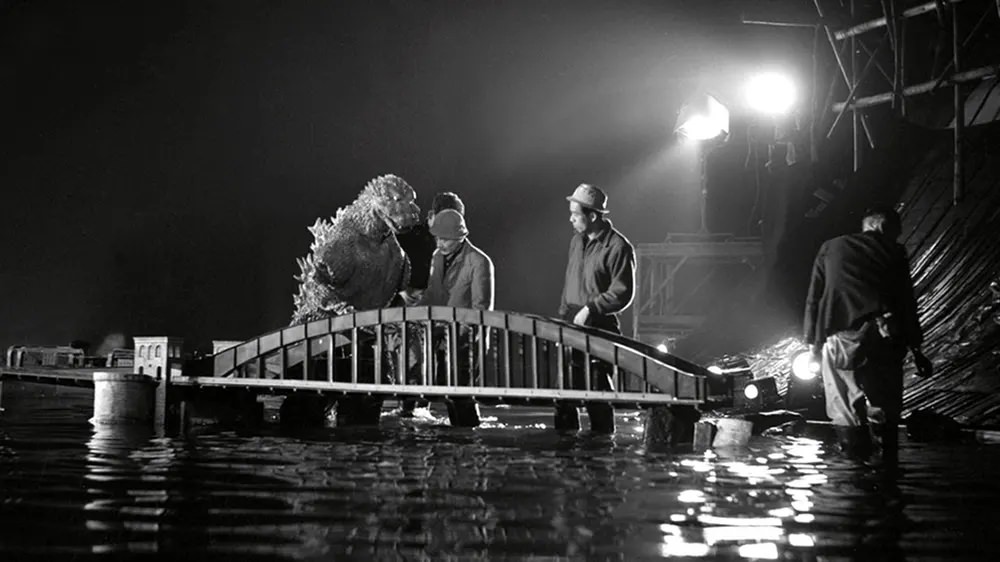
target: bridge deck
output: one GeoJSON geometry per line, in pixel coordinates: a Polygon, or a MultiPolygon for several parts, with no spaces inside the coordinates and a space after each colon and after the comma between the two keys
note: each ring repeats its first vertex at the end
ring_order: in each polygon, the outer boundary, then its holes
{"type": "Polygon", "coordinates": [[[171,385],[249,389],[270,393],[286,393],[290,391],[305,391],[334,394],[359,394],[396,397],[443,398],[469,397],[505,401],[596,401],[620,404],[700,404],[704,400],[676,398],[667,394],[651,392],[624,392],[562,389],[450,386],[436,385],[355,383],[306,380],[204,377],[189,377],[182,376],[171,379],[171,385]]]}
{"type": "Polygon", "coordinates": [[[75,368],[41,367],[14,368],[9,367],[0,367],[0,380],[17,380],[29,382],[53,384],[59,385],[93,387],[93,376],[95,372],[132,373],[133,369],[129,367],[125,368],[75,368]]]}
{"type": "MultiPolygon", "coordinates": [[[[175,376],[171,380],[171,385],[190,388],[199,387],[225,388],[249,390],[270,394],[285,394],[298,391],[340,395],[359,394],[399,398],[414,397],[433,399],[467,397],[509,402],[599,401],[621,405],[698,404],[702,400],[690,399],[679,399],[666,394],[651,392],[625,392],[558,389],[450,386],[434,385],[353,383],[304,380],[253,379],[175,376]]],[[[103,368],[99,369],[42,367],[24,368],[1,367],[0,380],[10,380],[67,386],[92,387],[94,372],[132,373],[132,368],[103,368]]]]}

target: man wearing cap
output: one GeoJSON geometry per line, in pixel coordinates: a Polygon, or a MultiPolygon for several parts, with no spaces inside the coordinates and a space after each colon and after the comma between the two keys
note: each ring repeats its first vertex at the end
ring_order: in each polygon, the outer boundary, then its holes
{"type": "Polygon", "coordinates": [[[453,209],[464,216],[465,210],[464,203],[458,195],[452,192],[439,192],[434,197],[426,220],[397,235],[397,240],[409,259],[411,268],[409,286],[397,296],[393,303],[394,306],[406,305],[410,306],[416,304],[428,286],[429,274],[433,252],[437,249],[434,236],[430,233],[429,226],[435,215],[439,212],[446,209],[453,209]]]}
{"type": "Polygon", "coordinates": [[[420,301],[420,305],[435,305],[492,310],[494,303],[494,267],[490,258],[468,240],[468,231],[463,215],[454,209],[445,209],[436,214],[430,224],[430,232],[435,237],[436,249],[432,257],[428,286],[420,301]]]}
{"type": "MultiPolygon", "coordinates": [[[[430,222],[430,232],[435,238],[437,248],[432,257],[428,287],[420,299],[419,304],[490,310],[494,307],[494,266],[490,258],[468,240],[468,231],[463,215],[454,209],[446,209],[437,213],[430,222]]],[[[472,357],[475,349],[468,330],[460,330],[457,352],[457,370],[452,381],[453,385],[463,386],[471,384],[476,358],[472,357]]],[[[480,425],[477,404],[472,399],[455,399],[448,402],[449,416],[453,425],[470,426],[480,425]]],[[[438,365],[443,366],[445,361],[437,360],[438,365]]]]}
{"type": "MultiPolygon", "coordinates": [[[[566,198],[569,202],[570,222],[576,234],[571,239],[564,286],[559,309],[559,316],[578,325],[597,328],[621,334],[618,314],[630,305],[633,297],[635,258],[633,245],[606,219],[608,198],[600,188],[589,184],[581,184],[566,198]]],[[[592,428],[598,431],[614,432],[613,409],[609,404],[589,404],[588,409],[592,428]]],[[[599,364],[591,372],[596,376],[591,386],[596,390],[613,390],[607,364],[599,364]]],[[[557,411],[557,418],[571,412],[563,408],[557,411]]]]}

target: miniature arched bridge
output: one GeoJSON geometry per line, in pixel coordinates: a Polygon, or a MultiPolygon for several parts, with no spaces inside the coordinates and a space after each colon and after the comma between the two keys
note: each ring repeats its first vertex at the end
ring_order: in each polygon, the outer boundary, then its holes
{"type": "Polygon", "coordinates": [[[516,313],[433,306],[382,309],[359,312],[284,328],[249,340],[214,355],[197,370],[186,371],[170,381],[172,385],[208,387],[234,387],[263,392],[315,391],[322,394],[367,395],[384,397],[473,398],[480,401],[527,402],[579,401],[641,406],[681,404],[696,405],[705,402],[708,370],[639,342],[604,331],[580,327],[554,319],[516,313]],[[610,386],[594,384],[597,376],[610,377],[610,386]]]}

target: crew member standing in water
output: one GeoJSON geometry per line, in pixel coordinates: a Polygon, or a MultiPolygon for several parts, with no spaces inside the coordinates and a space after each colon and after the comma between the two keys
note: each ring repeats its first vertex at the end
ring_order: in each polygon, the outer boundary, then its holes
{"type": "MultiPolygon", "coordinates": [[[[575,233],[571,240],[563,290],[559,310],[559,317],[578,325],[592,327],[621,334],[618,314],[630,305],[634,291],[635,254],[633,246],[612,224],[606,217],[609,211],[607,195],[599,188],[589,184],[580,184],[568,198],[570,222],[575,233]]],[[[614,431],[614,409],[610,404],[592,403],[587,405],[592,431],[611,433],[614,431]]],[[[592,380],[590,387],[595,390],[613,390],[610,366],[602,362],[594,362],[591,371],[592,380]]],[[[566,418],[575,419],[576,408],[560,404],[557,408],[557,426],[566,418]]],[[[582,372],[583,353],[573,353],[574,371],[582,372]]],[[[571,388],[582,387],[577,380],[573,380],[571,388]]]]}

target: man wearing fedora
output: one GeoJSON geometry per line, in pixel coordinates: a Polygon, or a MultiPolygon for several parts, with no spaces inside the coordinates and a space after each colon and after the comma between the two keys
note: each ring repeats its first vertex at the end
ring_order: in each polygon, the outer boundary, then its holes
{"type": "MultiPolygon", "coordinates": [[[[440,306],[492,310],[494,305],[494,266],[488,255],[468,241],[469,232],[462,214],[452,209],[443,209],[432,217],[429,228],[436,241],[436,249],[432,257],[428,286],[419,301],[419,305],[440,306]]],[[[473,384],[475,365],[483,359],[473,357],[476,347],[472,341],[473,333],[467,330],[460,330],[457,351],[457,372],[453,374],[452,385],[463,386],[473,384]]],[[[448,402],[449,416],[453,425],[470,426],[479,426],[478,407],[472,399],[455,399],[448,402]]],[[[444,360],[438,360],[437,365],[444,366],[444,360]]]]}
{"type": "MultiPolygon", "coordinates": [[[[629,306],[633,298],[634,286],[635,255],[633,246],[612,224],[606,217],[608,211],[608,196],[597,186],[581,183],[567,199],[569,203],[570,221],[575,233],[570,242],[568,261],[558,316],[577,325],[596,328],[621,334],[618,314],[629,306]]],[[[589,404],[587,408],[593,431],[614,432],[613,406],[607,404],[589,404]]],[[[591,369],[593,380],[590,387],[596,390],[613,390],[609,365],[597,362],[591,369]]],[[[575,408],[560,407],[557,411],[557,424],[569,428],[578,427],[578,420],[574,424],[575,408]]],[[[574,364],[583,362],[582,354],[574,354],[574,364]]],[[[583,365],[573,365],[581,370],[583,365]]]]}

